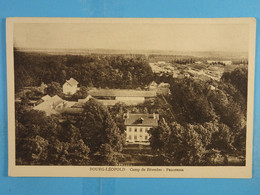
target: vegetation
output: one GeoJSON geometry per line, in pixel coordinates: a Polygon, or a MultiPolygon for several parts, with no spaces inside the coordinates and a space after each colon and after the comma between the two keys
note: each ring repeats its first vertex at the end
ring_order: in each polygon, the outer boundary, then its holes
{"type": "Polygon", "coordinates": [[[186,78],[182,79],[173,79],[171,83],[171,90],[172,96],[168,98],[169,104],[172,108],[176,120],[169,119],[169,117],[161,117],[158,127],[151,130],[151,146],[155,155],[153,165],[183,165],[187,166],[192,165],[228,165],[228,156],[245,156],[246,126],[246,98],[247,94],[246,87],[247,69],[243,68],[239,68],[228,74],[224,74],[222,78],[221,82],[206,82],[199,80],[186,78]],[[236,81],[240,77],[245,83],[241,82],[240,86],[236,81]],[[209,87],[213,84],[216,85],[214,90],[209,87]]]}
{"type": "MultiPolygon", "coordinates": [[[[150,146],[145,148],[143,153],[138,153],[138,147],[132,150],[137,151],[134,155],[136,159],[149,165],[199,166],[210,165],[230,165],[229,156],[245,158],[246,138],[247,89],[248,69],[244,66],[240,66],[231,72],[225,72],[220,81],[209,80],[205,81],[201,79],[180,77],[175,79],[168,75],[153,75],[147,60],[144,56],[100,55],[88,55],[84,56],[68,55],[46,55],[35,53],[26,53],[15,51],[15,84],[17,92],[27,86],[37,86],[42,82],[47,83],[46,93],[51,96],[55,95],[75,101],[88,97],[88,87],[115,88],[143,88],[153,80],[170,83],[170,95],[158,97],[136,106],[128,106],[119,103],[114,106],[106,107],[92,99],[85,103],[82,113],[66,114],[59,116],[47,116],[42,112],[31,110],[29,104],[29,99],[37,99],[44,94],[38,90],[33,90],[22,97],[21,102],[16,104],[16,164],[21,165],[117,165],[124,161],[131,161],[131,148],[123,148],[125,139],[123,114],[127,112],[140,113],[158,113],[160,117],[159,126],[150,130],[150,146]],[[64,97],[61,86],[71,76],[81,83],[80,90],[70,97],[64,97]]],[[[194,63],[194,58],[179,59],[173,63],[185,64],[194,63]]],[[[246,161],[242,161],[239,165],[244,165],[246,161]]],[[[169,57],[168,61],[174,60],[169,57]]]]}
{"type": "Polygon", "coordinates": [[[14,53],[15,75],[15,87],[17,92],[24,87],[29,86],[38,86],[42,82],[47,84],[56,83],[63,85],[66,79],[72,77],[78,81],[81,85],[86,87],[117,88],[134,88],[143,87],[151,82],[153,76],[152,71],[145,56],[138,55],[136,56],[108,55],[51,55],[39,53],[28,53],[15,50],[14,53]]]}

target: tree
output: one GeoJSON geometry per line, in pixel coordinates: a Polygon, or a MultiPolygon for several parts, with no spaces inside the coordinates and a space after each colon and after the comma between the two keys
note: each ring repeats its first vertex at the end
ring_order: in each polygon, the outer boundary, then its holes
{"type": "Polygon", "coordinates": [[[215,132],[212,136],[212,148],[218,149],[223,152],[222,153],[226,154],[232,150],[233,148],[232,144],[233,142],[233,136],[231,132],[229,127],[227,125],[223,124],[219,124],[218,131],[215,132]]]}
{"type": "Polygon", "coordinates": [[[151,145],[152,149],[157,153],[153,161],[153,165],[159,165],[182,166],[187,166],[202,165],[204,162],[204,158],[205,148],[202,142],[202,136],[195,131],[194,125],[188,124],[185,128],[178,123],[174,122],[168,126],[163,120],[156,129],[151,131],[151,145]]]}
{"type": "Polygon", "coordinates": [[[216,117],[212,103],[208,101],[209,87],[207,83],[193,79],[189,79],[185,78],[184,79],[180,78],[181,79],[173,79],[171,83],[171,87],[170,88],[172,96],[169,102],[171,104],[177,121],[182,124],[193,123],[198,123],[202,124],[205,122],[213,121],[216,117]]]}
{"type": "Polygon", "coordinates": [[[152,148],[153,151],[160,153],[165,152],[165,150],[167,150],[169,143],[169,141],[171,130],[170,128],[164,119],[165,118],[161,118],[159,121],[158,127],[154,128],[153,127],[150,131],[151,136],[152,135],[150,139],[150,144],[152,148]]]}
{"type": "Polygon", "coordinates": [[[113,120],[109,112],[106,107],[101,104],[93,99],[91,99],[83,106],[84,110],[82,114],[77,118],[77,122],[75,123],[80,130],[84,142],[90,149],[92,156],[100,152],[101,145],[108,144],[114,152],[121,151],[123,143],[124,143],[123,136],[116,124],[113,120]]]}
{"type": "Polygon", "coordinates": [[[190,166],[199,165],[203,164],[203,157],[205,150],[205,148],[202,142],[202,138],[201,135],[196,132],[193,125],[189,124],[184,128],[175,123],[174,122],[171,126],[172,132],[171,138],[171,142],[169,148],[171,148],[173,152],[172,157],[171,164],[175,165],[190,166]]]}
{"type": "Polygon", "coordinates": [[[83,86],[81,86],[79,90],[75,93],[72,95],[72,99],[76,100],[81,99],[83,99],[87,97],[88,95],[88,88],[83,86]]]}
{"type": "Polygon", "coordinates": [[[231,72],[227,72],[223,73],[223,74],[221,79],[225,82],[230,82],[235,88],[239,90],[246,100],[247,98],[247,92],[248,74],[248,68],[246,67],[241,67],[237,68],[231,72]]]}
{"type": "Polygon", "coordinates": [[[62,91],[61,85],[59,83],[55,82],[50,82],[52,83],[48,85],[47,90],[47,94],[51,96],[58,95],[58,96],[62,96],[63,92],[62,91]]]}
{"type": "Polygon", "coordinates": [[[99,150],[100,156],[100,161],[102,165],[115,165],[119,162],[118,161],[116,157],[115,153],[110,144],[102,144],[99,150]]]}
{"type": "Polygon", "coordinates": [[[34,165],[45,164],[48,156],[48,152],[47,148],[49,144],[49,142],[45,139],[40,136],[37,135],[32,137],[27,138],[23,138],[19,140],[19,142],[16,146],[16,159],[17,164],[24,165],[34,165]]]}
{"type": "Polygon", "coordinates": [[[122,134],[123,134],[125,130],[124,119],[123,115],[127,112],[127,108],[126,104],[119,102],[114,105],[115,106],[109,107],[109,111],[111,116],[115,122],[117,126],[120,130],[122,134]]]}

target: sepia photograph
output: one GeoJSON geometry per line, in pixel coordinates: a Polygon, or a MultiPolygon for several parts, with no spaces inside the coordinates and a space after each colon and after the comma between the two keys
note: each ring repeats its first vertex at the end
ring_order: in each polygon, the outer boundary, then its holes
{"type": "Polygon", "coordinates": [[[199,177],[251,178],[252,173],[253,107],[255,44],[255,22],[254,18],[212,19],[191,19],[71,18],[7,18],[7,62],[8,84],[9,176],[61,176],[84,177],[199,177]]]}

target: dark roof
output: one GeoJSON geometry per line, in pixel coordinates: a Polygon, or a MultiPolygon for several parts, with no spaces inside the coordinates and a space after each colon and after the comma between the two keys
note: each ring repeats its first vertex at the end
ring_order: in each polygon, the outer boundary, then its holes
{"type": "Polygon", "coordinates": [[[88,92],[91,96],[96,97],[101,97],[99,96],[108,97],[142,97],[156,97],[156,92],[154,91],[148,91],[134,90],[116,89],[92,89],[94,90],[89,90],[88,92]]]}
{"type": "Polygon", "coordinates": [[[124,113],[125,121],[125,125],[129,125],[146,126],[158,126],[159,114],[132,114],[126,113],[125,115],[124,113]],[[127,116],[128,114],[128,118],[127,116]]]}

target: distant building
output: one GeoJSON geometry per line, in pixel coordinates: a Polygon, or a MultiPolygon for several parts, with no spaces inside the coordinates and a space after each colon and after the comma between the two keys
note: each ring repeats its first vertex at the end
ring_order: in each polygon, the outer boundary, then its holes
{"type": "Polygon", "coordinates": [[[149,90],[152,91],[156,91],[156,94],[159,95],[169,95],[170,93],[170,85],[169,83],[165,83],[163,82],[159,84],[158,84],[154,81],[150,83],[148,87],[149,90]]]}
{"type": "Polygon", "coordinates": [[[79,89],[78,86],[78,81],[77,81],[73,78],[68,79],[70,80],[66,80],[66,81],[63,85],[63,93],[68,95],[72,95],[79,89]]]}
{"type": "Polygon", "coordinates": [[[230,60],[218,60],[220,61],[216,60],[207,60],[207,63],[210,64],[220,64],[221,63],[227,65],[232,65],[232,61],[230,60]]]}
{"type": "Polygon", "coordinates": [[[166,62],[164,61],[159,61],[156,63],[161,64],[166,64],[166,62]]]}
{"type": "Polygon", "coordinates": [[[124,116],[124,122],[126,129],[126,142],[129,143],[145,144],[149,144],[149,140],[150,136],[149,131],[150,129],[158,126],[159,114],[135,114],[125,113],[124,116]]]}
{"type": "Polygon", "coordinates": [[[152,81],[149,85],[149,87],[148,85],[149,90],[156,90],[158,85],[155,81],[152,81]]]}
{"type": "Polygon", "coordinates": [[[159,84],[156,91],[158,95],[169,95],[170,93],[170,84],[169,83],[165,83],[163,82],[159,84]]]}
{"type": "Polygon", "coordinates": [[[155,98],[156,96],[156,91],[133,90],[115,89],[91,89],[93,90],[89,90],[88,92],[91,96],[95,98],[100,102],[105,105],[111,106],[114,105],[119,102],[125,103],[127,105],[136,105],[142,103],[143,103],[148,99],[155,98]]]}

